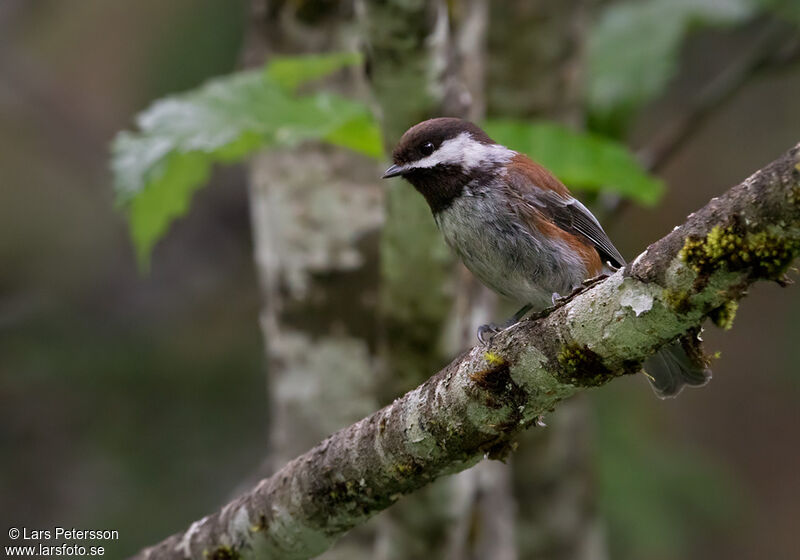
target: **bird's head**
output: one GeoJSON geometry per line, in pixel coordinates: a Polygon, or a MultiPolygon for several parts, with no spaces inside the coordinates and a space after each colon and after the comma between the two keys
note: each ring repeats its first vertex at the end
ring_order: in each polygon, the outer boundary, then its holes
{"type": "Polygon", "coordinates": [[[471,122],[455,118],[436,118],[419,123],[405,132],[393,152],[393,165],[386,170],[382,178],[402,176],[410,182],[426,199],[434,212],[447,207],[459,195],[466,184],[473,180],[491,176],[510,161],[515,152],[495,143],[483,130],[471,122]]]}

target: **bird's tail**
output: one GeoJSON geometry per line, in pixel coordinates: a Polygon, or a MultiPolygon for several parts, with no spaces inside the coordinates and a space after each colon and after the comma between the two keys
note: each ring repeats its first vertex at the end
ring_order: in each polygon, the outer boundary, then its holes
{"type": "Polygon", "coordinates": [[[697,353],[687,349],[687,338],[695,336],[691,334],[686,338],[677,340],[661,348],[659,352],[647,359],[644,363],[643,369],[648,376],[654,390],[659,398],[666,398],[675,397],[685,385],[696,387],[705,385],[711,378],[711,372],[700,355],[689,356],[697,353]]]}

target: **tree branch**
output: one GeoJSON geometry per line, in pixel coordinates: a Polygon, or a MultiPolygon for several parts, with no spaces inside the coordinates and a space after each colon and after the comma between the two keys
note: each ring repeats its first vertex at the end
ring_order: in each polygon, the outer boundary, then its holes
{"type": "Polygon", "coordinates": [[[140,553],[137,558],[158,560],[192,558],[266,558],[305,559],[320,553],[347,531],[437,477],[465,469],[485,457],[503,457],[517,433],[531,425],[563,399],[584,388],[602,385],[618,376],[638,371],[640,362],[661,345],[698,326],[707,315],[725,315],[756,279],[780,280],[800,248],[800,144],[775,161],[689,217],[685,223],[649,247],[633,263],[604,280],[589,285],[559,305],[498,335],[488,347],[473,347],[434,376],[387,407],[334,434],[219,511],[192,524],[190,528],[140,553]]]}

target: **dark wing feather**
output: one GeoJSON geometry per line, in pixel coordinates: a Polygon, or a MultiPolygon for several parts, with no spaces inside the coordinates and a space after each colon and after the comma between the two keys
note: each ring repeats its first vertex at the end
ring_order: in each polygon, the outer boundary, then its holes
{"type": "Polygon", "coordinates": [[[597,220],[585,206],[570,195],[565,187],[554,177],[540,166],[525,158],[525,166],[519,166],[509,174],[508,183],[512,194],[535,208],[556,225],[569,233],[577,235],[589,241],[598,251],[603,261],[608,261],[615,267],[624,267],[625,261],[597,220]],[[533,173],[528,169],[531,165],[536,166],[533,173]]]}
{"type": "Polygon", "coordinates": [[[576,199],[571,199],[561,209],[555,208],[552,219],[556,225],[572,233],[578,233],[591,242],[597,249],[604,261],[610,261],[614,267],[621,267],[625,265],[625,260],[613,244],[596,219],[586,207],[576,199]]]}

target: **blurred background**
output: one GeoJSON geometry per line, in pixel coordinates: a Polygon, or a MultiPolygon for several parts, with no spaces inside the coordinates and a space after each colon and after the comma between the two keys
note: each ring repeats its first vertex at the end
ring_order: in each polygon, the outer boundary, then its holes
{"type": "MultiPolygon", "coordinates": [[[[476,318],[501,315],[496,305],[434,242],[432,221],[407,188],[379,184],[383,162],[317,142],[272,147],[244,163],[218,165],[141,267],[129,233],[130,209],[112,189],[110,143],[155,99],[201,86],[207,79],[259,66],[276,55],[361,50],[367,61],[336,74],[318,87],[360,101],[377,115],[386,146],[411,124],[436,114],[555,123],[622,142],[667,188],[654,206],[597,186],[575,191],[597,210],[622,254],[633,257],[696,209],[800,141],[800,9],[795,2],[726,1],[621,3],[604,1],[388,2],[181,0],[56,1],[4,0],[0,3],[0,458],[0,527],[20,527],[117,528],[122,538],[107,543],[108,557],[121,558],[186,527],[318,440],[397,396],[440,367],[470,343],[476,318]]],[[[409,497],[325,553],[330,558],[596,558],[797,558],[800,511],[800,290],[760,283],[743,302],[730,332],[709,326],[704,336],[709,353],[719,352],[712,383],[667,402],[655,399],[641,376],[622,379],[574,401],[550,418],[545,433],[528,434],[513,459],[441,482],[423,495],[409,497]]]]}

